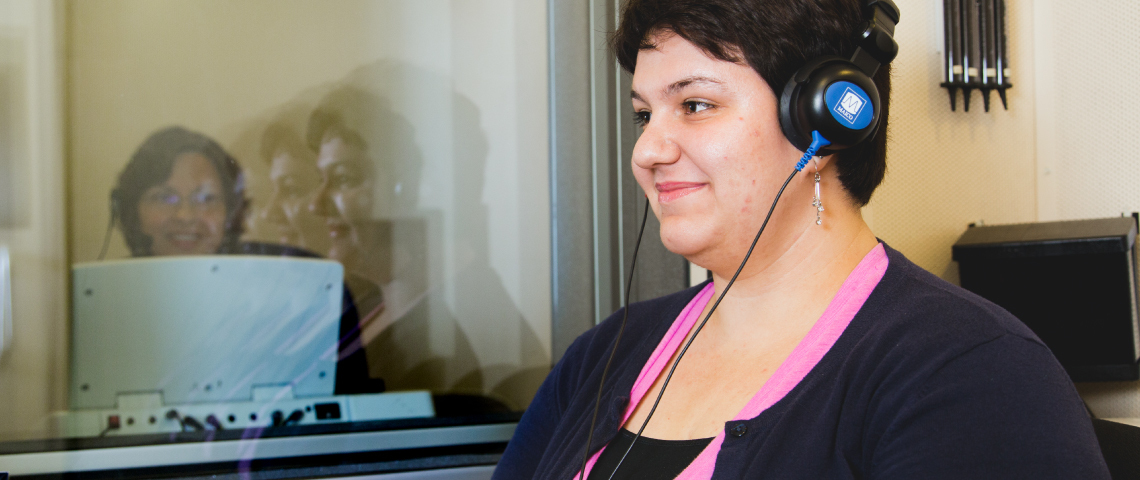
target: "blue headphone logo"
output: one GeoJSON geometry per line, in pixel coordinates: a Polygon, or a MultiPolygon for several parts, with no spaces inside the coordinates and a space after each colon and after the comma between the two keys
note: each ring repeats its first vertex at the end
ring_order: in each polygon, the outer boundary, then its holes
{"type": "Polygon", "coordinates": [[[858,85],[845,81],[839,81],[829,86],[825,94],[825,101],[832,116],[841,124],[854,130],[859,130],[868,126],[874,117],[874,113],[869,96],[858,85]]]}

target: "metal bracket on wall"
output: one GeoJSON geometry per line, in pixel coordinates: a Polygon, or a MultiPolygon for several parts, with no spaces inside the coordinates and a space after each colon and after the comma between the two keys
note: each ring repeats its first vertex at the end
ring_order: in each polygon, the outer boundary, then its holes
{"type": "Polygon", "coordinates": [[[940,85],[948,90],[951,110],[956,110],[956,92],[962,89],[964,110],[969,111],[971,91],[976,90],[982,92],[985,111],[990,111],[990,91],[997,91],[1004,109],[1008,110],[1006,90],[1011,88],[1009,62],[1005,24],[1006,13],[1005,0],[943,0],[944,46],[944,81],[940,85]]]}

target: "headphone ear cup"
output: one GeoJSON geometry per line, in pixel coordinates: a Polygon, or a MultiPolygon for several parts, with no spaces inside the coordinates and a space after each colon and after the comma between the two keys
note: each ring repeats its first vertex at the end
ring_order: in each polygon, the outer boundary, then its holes
{"type": "Polygon", "coordinates": [[[819,151],[818,155],[826,155],[859,144],[875,134],[880,112],[878,90],[873,80],[854,64],[840,57],[820,57],[808,63],[790,78],[781,95],[779,116],[782,130],[791,143],[803,152],[811,145],[811,131],[817,131],[832,144],[819,151]]]}
{"type": "Polygon", "coordinates": [[[781,129],[790,142],[799,150],[804,151],[810,146],[812,138],[811,133],[813,129],[810,125],[806,125],[801,119],[802,86],[815,70],[833,57],[820,57],[810,61],[794,73],[790,79],[786,82],[780,97],[779,106],[779,118],[781,129]]]}

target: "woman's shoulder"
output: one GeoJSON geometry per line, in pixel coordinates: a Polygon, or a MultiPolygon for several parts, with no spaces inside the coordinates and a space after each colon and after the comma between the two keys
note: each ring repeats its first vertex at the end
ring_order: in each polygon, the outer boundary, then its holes
{"type": "Polygon", "coordinates": [[[960,343],[964,346],[973,345],[1007,335],[1045,346],[1027,326],[1003,308],[988,300],[938,277],[915,264],[899,252],[887,247],[889,266],[879,285],[867,300],[859,315],[865,317],[867,327],[879,336],[893,332],[916,341],[929,341],[944,345],[960,343]]]}
{"type": "Polygon", "coordinates": [[[861,412],[875,438],[869,469],[885,476],[920,479],[935,471],[963,473],[958,478],[980,478],[974,468],[989,468],[992,476],[1001,477],[1004,468],[1014,468],[1032,478],[1099,478],[1097,444],[1078,394],[1061,365],[1032,331],[1007,311],[922,269],[894,250],[888,249],[890,265],[882,280],[836,345],[839,354],[831,359],[834,375],[817,378],[816,388],[847,388],[845,395],[835,396],[857,404],[846,409],[861,412]],[[953,463],[967,457],[973,461],[953,463]]]}
{"type": "Polygon", "coordinates": [[[884,276],[834,347],[836,355],[849,365],[859,365],[865,381],[872,384],[895,385],[904,390],[926,384],[940,371],[946,371],[947,366],[965,362],[982,366],[976,373],[996,378],[1028,369],[1043,369],[1055,373],[1058,381],[1067,379],[1063,369],[1042,341],[1015,316],[993,303],[941,279],[909,261],[900,253],[888,248],[889,266],[884,276]]]}

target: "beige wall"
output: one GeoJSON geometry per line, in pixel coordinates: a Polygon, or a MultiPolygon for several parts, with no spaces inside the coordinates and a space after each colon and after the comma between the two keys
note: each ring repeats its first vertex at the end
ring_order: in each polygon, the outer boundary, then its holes
{"type": "Polygon", "coordinates": [[[0,358],[0,440],[38,435],[47,425],[47,413],[65,405],[66,393],[67,314],[68,310],[64,188],[62,96],[62,12],[56,2],[28,0],[2,0],[0,4],[0,41],[10,48],[0,48],[0,66],[5,67],[4,87],[16,92],[11,103],[0,101],[0,113],[12,122],[0,122],[7,130],[0,137],[11,144],[2,145],[5,151],[20,154],[5,159],[16,175],[2,180],[22,182],[9,191],[14,206],[23,213],[12,222],[0,222],[0,243],[9,247],[11,255],[13,339],[0,358]]]}

